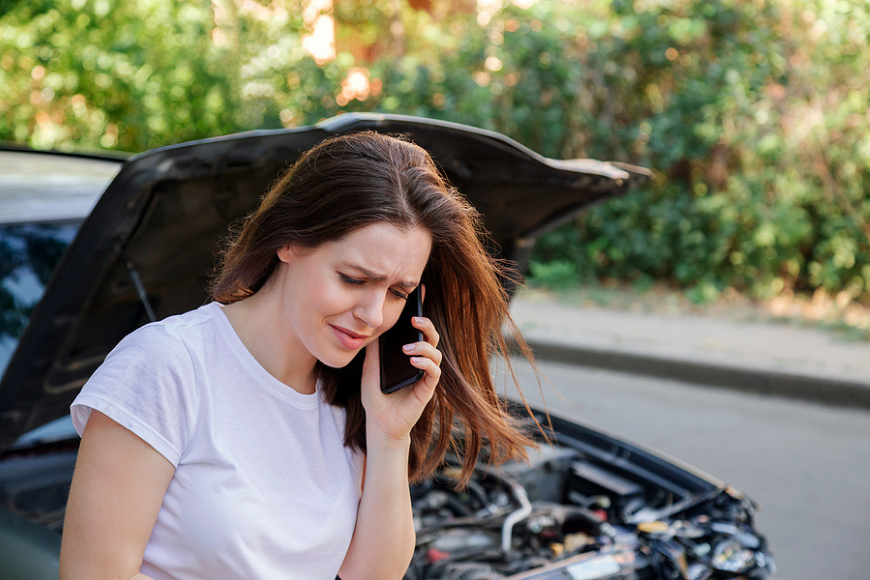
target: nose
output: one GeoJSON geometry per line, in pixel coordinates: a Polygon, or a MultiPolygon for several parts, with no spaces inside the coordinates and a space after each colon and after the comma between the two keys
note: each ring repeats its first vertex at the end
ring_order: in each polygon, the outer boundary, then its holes
{"type": "Polygon", "coordinates": [[[370,292],[361,297],[359,301],[356,305],[353,312],[354,317],[368,327],[373,329],[382,326],[384,319],[384,307],[385,295],[381,292],[370,292]]]}

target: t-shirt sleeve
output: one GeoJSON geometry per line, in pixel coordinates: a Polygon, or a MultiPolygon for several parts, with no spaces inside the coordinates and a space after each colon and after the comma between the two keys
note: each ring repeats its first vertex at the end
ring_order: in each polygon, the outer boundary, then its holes
{"type": "Polygon", "coordinates": [[[136,434],[177,467],[190,439],[196,415],[197,397],[194,365],[188,348],[178,335],[161,323],[145,325],[122,340],[90,378],[72,404],[71,413],[75,429],[81,436],[92,410],[97,410],[136,434]]]}

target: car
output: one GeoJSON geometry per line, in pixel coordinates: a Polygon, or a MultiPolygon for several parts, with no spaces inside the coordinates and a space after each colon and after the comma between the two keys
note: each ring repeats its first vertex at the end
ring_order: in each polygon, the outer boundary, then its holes
{"type": "MultiPolygon", "coordinates": [[[[408,136],[428,150],[453,184],[479,209],[491,234],[489,250],[525,270],[536,238],[597,203],[624,193],[650,175],[646,169],[618,163],[546,159],[501,134],[452,123],[398,115],[344,114],[312,126],[276,131],[256,131],[165,147],[124,159],[8,149],[0,151],[0,387],[0,569],[5,580],[56,578],[64,511],[79,441],[69,417],[69,405],[82,385],[120,339],[143,324],[203,305],[209,298],[207,290],[219,246],[230,228],[255,208],[268,186],[304,151],[328,136],[367,129],[408,136]]],[[[530,451],[530,462],[510,462],[497,469],[481,461],[467,487],[457,488],[456,458],[450,457],[435,476],[411,487],[417,543],[406,580],[538,580],[767,578],[776,568],[765,538],[754,528],[755,505],[747,496],[714,478],[636,444],[575,421],[516,405],[513,410],[531,426],[540,422],[540,446],[530,451]]]]}

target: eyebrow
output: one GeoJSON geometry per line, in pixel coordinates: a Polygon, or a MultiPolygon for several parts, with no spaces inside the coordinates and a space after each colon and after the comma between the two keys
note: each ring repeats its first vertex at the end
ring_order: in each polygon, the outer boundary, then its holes
{"type": "MultiPolygon", "coordinates": [[[[387,277],[376,273],[358,264],[350,261],[345,260],[341,264],[356,270],[365,275],[369,279],[380,282],[386,281],[387,277]]],[[[410,290],[412,290],[418,286],[420,282],[404,280],[399,282],[399,285],[410,290]]]]}

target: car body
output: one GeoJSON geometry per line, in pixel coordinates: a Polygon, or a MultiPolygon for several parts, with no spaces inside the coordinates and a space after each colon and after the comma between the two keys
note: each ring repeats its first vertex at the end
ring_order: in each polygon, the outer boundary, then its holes
{"type": "MultiPolygon", "coordinates": [[[[70,402],[89,376],[122,337],[145,323],[197,307],[208,300],[207,288],[219,241],[225,238],[229,227],[254,209],[268,186],[300,153],[328,136],[365,129],[406,134],[430,152],[452,183],[479,209],[492,236],[490,250],[525,269],[536,237],[598,202],[623,193],[650,174],[639,167],[588,160],[561,161],[544,158],[499,134],[445,122],[394,115],[346,114],[309,127],[277,131],[258,131],[161,148],[125,160],[9,150],[0,152],[0,210],[0,248],[7,257],[0,261],[0,370],[5,370],[0,385],[0,567],[6,580],[56,578],[63,515],[78,443],[68,415],[70,402]]],[[[551,427],[529,463],[513,462],[496,469],[480,463],[468,488],[458,490],[451,461],[434,477],[411,487],[418,546],[406,579],[417,580],[684,578],[688,580],[727,577],[766,578],[774,567],[764,539],[753,527],[754,504],[740,493],[712,477],[602,431],[533,410],[534,419],[520,408],[517,415],[551,427]]]]}

